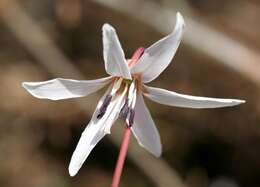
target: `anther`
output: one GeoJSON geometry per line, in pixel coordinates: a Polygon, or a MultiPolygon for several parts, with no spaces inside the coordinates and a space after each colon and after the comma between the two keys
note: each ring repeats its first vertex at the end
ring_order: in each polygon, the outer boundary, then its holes
{"type": "Polygon", "coordinates": [[[101,119],[104,115],[106,111],[108,106],[110,103],[112,99],[112,95],[107,95],[104,100],[104,101],[101,106],[99,112],[97,116],[97,119],[101,119]]]}
{"type": "Polygon", "coordinates": [[[129,121],[129,127],[131,127],[133,125],[135,113],[134,109],[131,108],[130,110],[129,121]]]}
{"type": "Polygon", "coordinates": [[[125,118],[127,117],[129,110],[129,105],[128,107],[129,103],[129,99],[127,97],[123,106],[120,111],[120,117],[125,118]]]}

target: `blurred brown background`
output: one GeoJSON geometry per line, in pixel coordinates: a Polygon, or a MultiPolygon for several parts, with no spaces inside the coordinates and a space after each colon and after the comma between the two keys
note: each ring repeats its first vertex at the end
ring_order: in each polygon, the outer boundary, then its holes
{"type": "Polygon", "coordinates": [[[206,96],[245,99],[248,103],[233,108],[198,110],[166,107],[146,100],[161,135],[163,146],[163,154],[161,159],[155,159],[138,146],[134,138],[124,170],[121,186],[126,187],[170,186],[205,187],[260,187],[260,99],[259,95],[260,79],[260,3],[256,0],[146,0],[142,1],[110,0],[47,0],[43,1],[35,0],[0,0],[0,7],[0,138],[0,186],[7,187],[25,186],[30,187],[94,187],[109,186],[118,152],[118,145],[121,135],[122,121],[114,125],[111,137],[106,136],[92,152],[77,176],[70,179],[67,169],[70,158],[82,131],[89,120],[101,93],[84,98],[67,100],[55,102],[33,98],[21,86],[21,81],[41,81],[57,77],[94,79],[105,75],[103,64],[101,29],[103,23],[108,22],[116,28],[127,57],[131,55],[138,46],[148,46],[162,37],[170,29],[174,29],[175,15],[174,11],[181,11],[187,24],[184,40],[170,66],[152,85],[187,94],[206,96]],[[169,19],[164,21],[165,16],[169,19]]]}

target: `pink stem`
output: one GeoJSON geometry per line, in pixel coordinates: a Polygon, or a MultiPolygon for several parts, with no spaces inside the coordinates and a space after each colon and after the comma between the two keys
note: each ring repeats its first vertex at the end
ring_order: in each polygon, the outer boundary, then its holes
{"type": "Polygon", "coordinates": [[[119,154],[115,169],[112,181],[111,187],[118,187],[119,185],[120,180],[124,163],[126,156],[131,135],[131,131],[130,126],[129,128],[127,124],[125,130],[122,143],[121,145],[119,154]]]}

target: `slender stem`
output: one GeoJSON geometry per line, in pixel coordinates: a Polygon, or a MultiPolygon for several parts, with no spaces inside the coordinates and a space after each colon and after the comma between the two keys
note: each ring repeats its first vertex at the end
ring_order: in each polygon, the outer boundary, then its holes
{"type": "Polygon", "coordinates": [[[112,181],[111,187],[118,187],[119,185],[120,180],[124,163],[126,156],[131,135],[131,131],[130,126],[129,128],[127,124],[126,126],[122,142],[120,149],[119,155],[118,158],[114,172],[113,178],[112,181]]]}

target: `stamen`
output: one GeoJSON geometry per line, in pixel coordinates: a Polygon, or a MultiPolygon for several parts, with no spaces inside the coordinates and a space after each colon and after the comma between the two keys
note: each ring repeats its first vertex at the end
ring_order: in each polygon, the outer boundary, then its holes
{"type": "Polygon", "coordinates": [[[120,111],[120,117],[125,118],[127,118],[130,108],[130,106],[132,102],[134,95],[133,95],[135,92],[135,82],[133,81],[129,87],[128,90],[128,95],[123,106],[120,111]]]}
{"type": "Polygon", "coordinates": [[[135,108],[136,100],[137,94],[137,90],[135,89],[132,101],[131,106],[131,108],[135,108]]]}
{"type": "Polygon", "coordinates": [[[131,127],[133,125],[134,121],[135,112],[134,109],[131,108],[130,110],[129,121],[129,127],[131,127]]]}
{"type": "Polygon", "coordinates": [[[133,95],[131,103],[131,107],[129,113],[130,113],[128,119],[128,123],[130,128],[132,126],[134,122],[135,110],[134,111],[136,100],[136,93],[137,95],[136,91],[137,92],[135,88],[133,95]]]}
{"type": "Polygon", "coordinates": [[[113,87],[110,94],[106,96],[99,110],[99,112],[97,116],[97,119],[101,119],[104,115],[106,111],[108,106],[110,103],[112,99],[112,98],[118,90],[119,90],[123,79],[121,78],[117,80],[116,80],[114,84],[113,83],[113,87]]]}
{"type": "Polygon", "coordinates": [[[100,108],[99,112],[97,116],[97,119],[101,119],[104,115],[106,111],[108,106],[110,103],[112,99],[112,95],[107,95],[105,98],[103,103],[101,107],[100,108]]]}
{"type": "Polygon", "coordinates": [[[121,109],[120,113],[120,117],[125,118],[127,117],[129,110],[129,100],[130,99],[126,98],[125,102],[122,108],[121,109]]]}
{"type": "Polygon", "coordinates": [[[135,87],[135,81],[133,81],[130,86],[129,89],[128,94],[128,98],[131,99],[132,99],[134,93],[135,87]]]}
{"type": "Polygon", "coordinates": [[[111,95],[114,95],[119,89],[123,80],[121,77],[120,79],[119,79],[114,83],[111,93],[111,95]]]}
{"type": "Polygon", "coordinates": [[[133,125],[135,112],[134,110],[136,101],[136,95],[137,91],[136,88],[135,81],[133,81],[130,86],[128,90],[128,95],[122,108],[121,107],[120,116],[127,119],[126,120],[126,121],[130,128],[133,125]]]}

